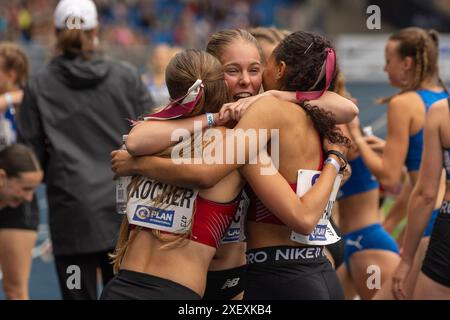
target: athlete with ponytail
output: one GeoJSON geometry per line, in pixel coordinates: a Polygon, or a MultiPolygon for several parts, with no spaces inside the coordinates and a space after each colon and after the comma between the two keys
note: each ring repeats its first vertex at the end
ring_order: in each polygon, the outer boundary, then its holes
{"type": "MultiPolygon", "coordinates": [[[[114,255],[114,268],[117,275],[103,290],[101,299],[171,299],[194,300],[202,298],[205,289],[207,271],[218,247],[239,206],[240,196],[244,183],[239,173],[235,169],[211,188],[199,189],[179,188],[140,176],[134,177],[129,187],[129,199],[127,207],[127,216],[123,220],[117,245],[114,255]]],[[[187,50],[176,55],[170,62],[166,70],[166,81],[172,101],[166,108],[148,117],[152,119],[167,120],[177,118],[186,118],[211,112],[216,112],[229,98],[227,87],[224,78],[222,66],[218,60],[208,53],[195,50],[187,50]]],[[[202,141],[194,137],[188,140],[191,145],[186,147],[191,154],[196,146],[202,146],[202,141]]],[[[164,157],[170,157],[174,147],[170,147],[158,154],[164,157]]],[[[211,124],[211,113],[207,113],[207,123],[211,124]]]]}
{"type": "MultiPolygon", "coordinates": [[[[383,99],[382,102],[388,103],[388,121],[386,145],[382,157],[375,153],[366,142],[360,130],[359,121],[355,120],[348,126],[365,164],[381,184],[388,188],[397,185],[400,181],[403,168],[406,164],[411,182],[415,185],[421,160],[423,145],[423,130],[426,114],[434,102],[447,98],[448,94],[443,83],[439,77],[438,66],[438,34],[432,30],[428,31],[417,27],[403,29],[389,37],[385,51],[386,64],[384,69],[388,74],[391,85],[400,89],[399,93],[391,97],[383,99]]],[[[417,253],[413,269],[405,286],[409,298],[412,294],[415,282],[429,238],[430,233],[426,232],[417,253]]],[[[385,286],[374,298],[386,299],[392,297],[389,286],[385,286]]],[[[435,211],[427,229],[431,231],[437,211],[435,211]]],[[[439,198],[435,206],[435,208],[439,206],[439,198]]]]}
{"type": "MultiPolygon", "coordinates": [[[[330,198],[337,172],[346,163],[338,151],[346,152],[344,146],[326,144],[326,150],[330,150],[327,161],[322,166],[322,139],[343,145],[348,141],[338,132],[330,115],[306,103],[301,109],[295,104],[279,100],[273,97],[263,97],[248,109],[233,130],[262,129],[278,129],[280,133],[280,173],[287,181],[273,181],[277,176],[261,175],[259,164],[245,166],[240,170],[254,191],[248,219],[248,270],[244,299],[342,299],[342,291],[335,273],[323,252],[323,245],[339,240],[328,224],[329,214],[323,215],[326,204],[330,198]],[[312,170],[323,169],[320,177],[310,190],[300,198],[293,192],[306,183],[297,184],[297,175],[300,168],[312,170]],[[268,258],[263,261],[257,258],[261,254],[268,258]],[[277,259],[279,255],[284,256],[282,260],[277,259]],[[293,235],[291,230],[296,230],[297,234],[293,235]]],[[[295,32],[282,41],[270,58],[263,75],[264,89],[297,91],[297,98],[314,99],[321,95],[329,86],[334,77],[335,67],[335,55],[331,45],[325,38],[306,32],[295,32]],[[299,60],[295,52],[303,52],[304,59],[299,60]],[[309,88],[317,91],[306,92],[309,88]]],[[[173,185],[211,187],[234,169],[242,166],[235,162],[231,164],[173,164],[170,160],[157,157],[143,157],[131,158],[124,152],[113,153],[113,168],[118,174],[125,175],[138,173],[173,185]]],[[[248,145],[243,151],[248,161],[248,145]]]]}
{"type": "MultiPolygon", "coordinates": [[[[232,110],[232,116],[237,108],[243,113],[248,107],[241,109],[240,102],[249,100],[260,91],[262,80],[262,69],[263,61],[258,43],[250,33],[241,29],[227,29],[215,33],[210,37],[206,50],[218,59],[224,67],[224,76],[231,97],[234,102],[225,106],[222,110],[232,110]]],[[[229,231],[222,240],[222,245],[218,248],[210,265],[205,293],[203,299],[225,300],[241,298],[244,289],[245,277],[245,236],[243,228],[246,210],[248,203],[245,192],[237,214],[233,219],[234,223],[230,226],[229,231]]],[[[200,121],[205,127],[207,123],[205,114],[192,117],[170,121],[156,121],[151,119],[136,126],[129,135],[127,142],[129,149],[134,155],[153,154],[172,144],[170,138],[173,130],[180,128],[188,130],[192,133],[195,121],[200,121]]],[[[352,102],[332,92],[327,91],[321,96],[309,102],[322,109],[330,111],[335,115],[337,121],[343,121],[351,119],[358,110],[352,102]]],[[[281,99],[296,102],[296,92],[273,90],[267,94],[276,96],[281,99]]],[[[213,115],[216,122],[220,122],[218,113],[213,115]]]]}

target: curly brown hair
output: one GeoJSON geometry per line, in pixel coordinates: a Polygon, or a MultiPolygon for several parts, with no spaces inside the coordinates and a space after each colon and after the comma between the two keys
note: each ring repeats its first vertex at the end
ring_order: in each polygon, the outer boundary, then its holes
{"type": "MultiPolygon", "coordinates": [[[[277,64],[284,60],[286,66],[286,70],[281,82],[281,90],[292,91],[303,91],[320,90],[324,89],[326,81],[325,76],[320,79],[322,67],[327,57],[327,49],[333,47],[330,41],[320,35],[303,31],[297,31],[289,35],[284,39],[280,43],[274,50],[273,55],[277,64]]],[[[316,129],[320,134],[322,138],[328,139],[331,143],[347,145],[351,144],[349,139],[345,137],[337,126],[332,113],[321,110],[316,106],[312,106],[307,100],[301,105],[313,122],[316,129]]],[[[333,82],[336,76],[336,66],[333,76],[333,82]]]]}

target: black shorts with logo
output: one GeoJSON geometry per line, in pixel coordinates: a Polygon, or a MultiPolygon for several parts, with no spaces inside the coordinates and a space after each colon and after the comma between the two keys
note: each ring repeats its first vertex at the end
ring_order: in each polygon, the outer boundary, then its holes
{"type": "Polygon", "coordinates": [[[324,248],[320,246],[306,247],[282,246],[272,247],[253,249],[247,251],[247,259],[248,263],[244,296],[244,300],[344,300],[343,291],[335,271],[326,257],[324,253],[324,248]]]}
{"type": "Polygon", "coordinates": [[[113,279],[107,283],[102,292],[100,300],[201,300],[200,296],[189,288],[170,280],[143,273],[127,270],[121,270],[113,279]]]}
{"type": "Polygon", "coordinates": [[[206,288],[205,293],[203,297],[204,300],[231,300],[231,299],[244,291],[245,278],[246,272],[246,265],[245,265],[234,268],[225,270],[215,271],[208,271],[206,288]]]}

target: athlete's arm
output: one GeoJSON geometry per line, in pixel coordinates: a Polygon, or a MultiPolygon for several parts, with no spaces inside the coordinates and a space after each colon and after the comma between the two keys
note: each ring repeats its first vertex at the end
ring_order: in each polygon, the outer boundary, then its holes
{"type": "Polygon", "coordinates": [[[154,156],[143,156],[133,157],[125,150],[116,150],[111,153],[112,159],[112,168],[116,176],[125,176],[140,175],[152,178],[165,183],[182,187],[206,189],[214,186],[209,176],[210,172],[209,166],[204,164],[183,164],[177,165],[169,158],[165,158],[154,156]]]}
{"type": "MultiPolygon", "coordinates": [[[[400,193],[397,197],[394,204],[389,211],[383,223],[383,227],[388,233],[392,233],[400,222],[406,217],[407,213],[407,209],[408,201],[410,198],[412,190],[412,186],[411,182],[407,176],[404,182],[400,193]]],[[[396,240],[402,242],[403,239],[398,239],[396,240]]]]}
{"type": "MultiPolygon", "coordinates": [[[[344,124],[349,122],[354,119],[354,117],[358,115],[359,111],[355,103],[348,99],[334,92],[326,91],[317,99],[309,101],[309,104],[316,106],[324,111],[331,112],[337,124],[344,124]]],[[[298,103],[297,98],[295,92],[282,91],[276,90],[270,90],[266,92],[269,93],[281,100],[290,101],[288,102],[298,103]]]]}
{"type": "MultiPolygon", "coordinates": [[[[325,165],[317,181],[306,194],[301,197],[297,196],[288,183],[279,172],[272,175],[265,175],[261,174],[262,167],[260,163],[246,165],[240,169],[240,171],[264,205],[273,213],[285,224],[296,232],[306,235],[311,234],[323,214],[333,188],[334,182],[337,175],[336,169],[330,164],[325,165]]],[[[340,161],[337,157],[331,155],[335,160],[340,161]]]]}
{"type": "Polygon", "coordinates": [[[443,153],[441,145],[440,132],[440,122],[444,119],[448,119],[448,113],[442,112],[442,108],[431,108],[425,122],[424,131],[424,146],[418,180],[413,190],[408,208],[408,221],[407,225],[403,257],[406,260],[412,261],[419,241],[423,232],[425,229],[436,203],[436,199],[438,194],[442,170],[442,165],[443,153]]]}
{"type": "MultiPolygon", "coordinates": [[[[155,154],[178,142],[176,139],[172,139],[172,134],[178,129],[184,130],[187,134],[193,134],[195,129],[194,123],[198,122],[199,126],[198,130],[206,128],[208,124],[205,114],[189,118],[166,121],[160,121],[156,120],[142,121],[133,127],[128,136],[126,143],[126,147],[130,154],[134,156],[155,154]]],[[[337,123],[348,123],[358,114],[359,110],[353,102],[333,92],[327,91],[319,99],[310,101],[310,104],[332,113],[337,123]]],[[[295,92],[271,90],[257,96],[239,100],[235,103],[227,104],[225,108],[221,112],[221,116],[214,114],[214,123],[221,125],[227,122],[226,110],[229,110],[235,120],[239,121],[248,107],[262,97],[271,95],[279,99],[297,103],[295,92]]]]}
{"type": "Polygon", "coordinates": [[[337,124],[344,124],[348,123],[354,119],[358,114],[359,110],[355,103],[348,99],[334,92],[326,91],[319,99],[310,101],[310,105],[316,106],[325,111],[328,111],[332,113],[333,117],[337,124]]]}
{"type": "Polygon", "coordinates": [[[387,188],[393,187],[400,182],[401,175],[409,144],[409,130],[410,124],[407,116],[410,105],[408,104],[407,100],[402,97],[394,97],[389,104],[387,119],[388,119],[386,144],[384,152],[381,157],[369,147],[359,129],[359,122],[357,119],[352,121],[350,128],[354,143],[356,144],[360,152],[364,162],[380,183],[387,188]]]}
{"type": "MultiPolygon", "coordinates": [[[[227,145],[230,146],[230,142],[237,146],[242,143],[242,138],[248,130],[259,133],[258,129],[265,129],[265,133],[266,143],[270,140],[271,129],[276,129],[283,130],[283,125],[289,115],[285,112],[273,112],[274,105],[278,103],[277,99],[273,97],[265,97],[256,102],[254,106],[250,109],[246,113],[233,130],[227,130],[221,129],[222,137],[219,141],[215,141],[209,148],[223,151],[224,159],[223,164],[204,164],[205,160],[203,158],[203,164],[195,164],[195,162],[188,164],[184,163],[178,164],[174,163],[172,159],[149,157],[141,157],[134,159],[131,163],[117,161],[114,164],[114,158],[124,153],[114,153],[113,158],[113,169],[117,174],[122,173],[144,175],[162,182],[179,186],[191,187],[208,188],[213,186],[224,177],[232,171],[247,163],[257,155],[257,150],[252,150],[250,142],[243,144],[242,148],[238,148],[238,152],[233,151],[233,156],[229,158],[226,157],[227,153],[227,145]],[[119,166],[126,166],[126,170],[121,170],[119,166]]],[[[256,146],[260,145],[259,139],[264,137],[259,134],[255,134],[256,146]]]]}
{"type": "MultiPolygon", "coordinates": [[[[309,104],[316,106],[325,111],[331,112],[333,117],[338,124],[348,123],[357,115],[359,111],[356,105],[352,101],[341,96],[333,92],[327,91],[317,100],[311,100],[309,104]]],[[[224,105],[220,112],[220,117],[224,116],[226,112],[230,112],[232,119],[239,121],[248,108],[261,98],[263,97],[272,96],[282,100],[294,103],[298,103],[295,92],[274,90],[270,90],[255,96],[241,99],[235,102],[224,105]]]]}
{"type": "Polygon", "coordinates": [[[408,218],[401,262],[394,273],[393,280],[393,294],[399,299],[407,298],[404,288],[404,283],[411,269],[416,251],[423,233],[430,218],[435,204],[439,189],[442,167],[443,151],[442,151],[440,135],[440,123],[442,119],[448,120],[448,112],[443,112],[442,108],[431,108],[426,118],[424,128],[424,146],[422,155],[422,159],[417,182],[410,198],[408,209],[408,218]]]}
{"type": "MultiPolygon", "coordinates": [[[[126,146],[129,153],[134,156],[149,155],[157,153],[162,151],[178,142],[175,136],[171,136],[175,133],[180,132],[185,132],[187,137],[193,134],[195,130],[200,130],[205,129],[208,125],[207,116],[204,114],[196,116],[182,119],[170,120],[155,120],[141,121],[133,127],[127,137],[126,146]]],[[[214,114],[214,122],[219,125],[225,121],[219,122],[218,114],[214,114]]]]}

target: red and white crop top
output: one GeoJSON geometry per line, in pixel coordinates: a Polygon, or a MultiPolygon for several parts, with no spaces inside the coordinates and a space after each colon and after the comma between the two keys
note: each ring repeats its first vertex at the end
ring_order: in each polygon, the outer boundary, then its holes
{"type": "Polygon", "coordinates": [[[189,239],[216,248],[220,245],[221,240],[229,226],[238,208],[241,198],[241,194],[229,203],[218,203],[205,199],[198,195],[198,190],[183,188],[178,188],[168,196],[163,199],[163,203],[159,205],[154,205],[154,200],[170,186],[157,181],[146,178],[131,194],[127,206],[127,215],[130,226],[141,226],[147,229],[157,229],[164,233],[183,234],[191,230],[189,239]]]}
{"type": "Polygon", "coordinates": [[[217,248],[221,243],[222,239],[229,227],[237,211],[240,200],[240,196],[231,202],[229,203],[219,203],[208,200],[198,196],[196,200],[196,207],[194,215],[194,223],[191,235],[191,240],[198,242],[217,248]]]}

